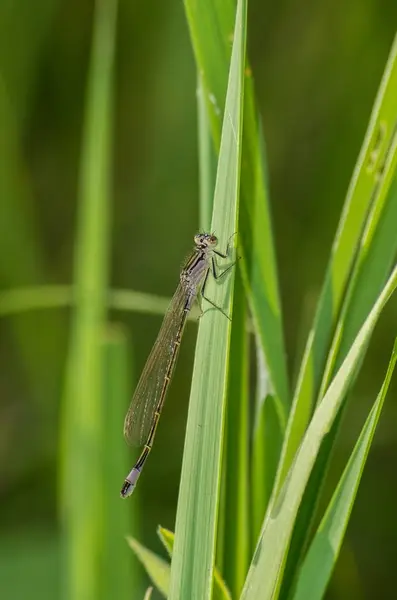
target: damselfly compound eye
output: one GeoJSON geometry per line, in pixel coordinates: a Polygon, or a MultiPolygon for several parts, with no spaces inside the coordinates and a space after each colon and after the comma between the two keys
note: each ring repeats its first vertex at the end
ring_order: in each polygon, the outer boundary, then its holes
{"type": "Polygon", "coordinates": [[[196,234],[194,237],[194,241],[195,245],[199,245],[202,244],[203,240],[203,235],[201,234],[196,234]]]}
{"type": "Polygon", "coordinates": [[[218,240],[216,236],[215,235],[211,235],[209,239],[209,240],[211,244],[212,245],[216,245],[218,242],[218,240]]]}

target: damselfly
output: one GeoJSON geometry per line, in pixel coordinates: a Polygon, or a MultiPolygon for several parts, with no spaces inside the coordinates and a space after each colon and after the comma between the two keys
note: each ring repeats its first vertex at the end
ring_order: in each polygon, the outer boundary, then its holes
{"type": "Polygon", "coordinates": [[[125,480],[120,493],[123,498],[132,494],[150,452],[165,399],[175,366],[182,335],[188,314],[195,300],[203,298],[228,317],[221,308],[217,307],[205,294],[205,290],[210,270],[216,280],[221,278],[233,267],[234,263],[219,272],[216,257],[227,258],[229,254],[229,243],[225,255],[215,249],[219,239],[213,234],[201,233],[194,237],[195,249],[181,271],[180,282],[168,309],[157,338],[144,368],[125,418],[124,435],[128,444],[144,447],[137,461],[125,480]]]}

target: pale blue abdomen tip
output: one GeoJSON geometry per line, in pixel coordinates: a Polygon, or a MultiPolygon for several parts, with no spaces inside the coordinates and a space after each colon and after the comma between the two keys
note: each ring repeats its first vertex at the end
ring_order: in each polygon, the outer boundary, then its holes
{"type": "Polygon", "coordinates": [[[122,498],[125,498],[130,496],[133,492],[135,488],[136,484],[137,481],[140,475],[140,471],[138,469],[134,468],[133,468],[126,478],[121,490],[120,494],[122,498]]]}

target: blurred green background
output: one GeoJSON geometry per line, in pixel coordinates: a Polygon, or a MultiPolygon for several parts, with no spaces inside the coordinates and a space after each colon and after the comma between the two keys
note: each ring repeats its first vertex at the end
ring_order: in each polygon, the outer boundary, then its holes
{"type": "MultiPolygon", "coordinates": [[[[291,381],[295,376],[313,314],[349,179],[359,150],[397,24],[397,4],[391,0],[288,1],[281,3],[250,0],[248,29],[249,51],[266,138],[271,199],[291,381]]],[[[0,7],[0,279],[1,290],[44,284],[66,284],[72,281],[80,150],[94,5],[93,0],[1,0],[0,7]]],[[[178,280],[179,269],[198,227],[198,189],[196,99],[196,72],[182,2],[175,0],[119,1],[116,62],[112,208],[111,286],[170,296],[178,280]]],[[[63,387],[70,317],[68,308],[27,312],[0,319],[0,590],[2,599],[55,598],[60,595],[59,521],[57,503],[59,476],[59,410],[63,387]]],[[[338,565],[328,593],[329,598],[391,598],[395,587],[397,419],[394,384],[374,442],[338,565]]],[[[137,493],[121,510],[141,509],[136,536],[156,552],[162,552],[156,533],[157,523],[173,530],[196,329],[196,324],[188,324],[174,381],[164,410],[155,445],[137,493]]],[[[330,491],[335,484],[382,381],[397,326],[396,302],[390,304],[375,335],[343,426],[329,478],[330,491]]],[[[108,319],[121,324],[131,343],[131,392],[153,342],[162,318],[112,311],[108,319]]]]}

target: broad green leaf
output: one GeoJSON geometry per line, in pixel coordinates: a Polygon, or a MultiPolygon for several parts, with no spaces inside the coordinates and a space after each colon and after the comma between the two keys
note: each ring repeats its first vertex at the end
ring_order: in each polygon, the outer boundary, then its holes
{"type": "Polygon", "coordinates": [[[169,563],[154,553],[143,546],[136,540],[128,535],[127,542],[145,569],[148,575],[155,586],[164,597],[168,597],[170,577],[170,567],[169,563]]]}
{"type": "MultiPolygon", "coordinates": [[[[211,597],[215,552],[217,513],[219,501],[222,444],[227,383],[231,324],[219,310],[210,310],[200,320],[192,383],[176,521],[175,544],[171,570],[170,599],[191,597],[192,593],[203,600],[211,597]]],[[[216,181],[212,225],[220,240],[220,248],[225,249],[228,240],[237,231],[238,201],[241,145],[246,23],[246,0],[239,0],[237,8],[231,63],[216,181]]],[[[228,284],[213,285],[209,293],[216,305],[224,307],[228,313],[231,309],[232,293],[226,301],[228,284]]],[[[228,282],[232,291],[234,272],[232,268],[228,282]]]]}
{"type": "Polygon", "coordinates": [[[101,498],[102,472],[101,464],[103,411],[102,396],[102,357],[101,336],[106,317],[108,244],[109,234],[109,207],[112,92],[112,81],[115,40],[116,0],[98,0],[94,17],[93,39],[86,104],[81,163],[77,237],[76,241],[74,274],[76,302],[73,314],[62,415],[61,481],[60,502],[63,529],[64,557],[64,593],[68,600],[97,600],[99,593],[99,561],[98,550],[102,527],[100,502],[91,500],[101,498]]]}
{"type": "Polygon", "coordinates": [[[342,404],[352,379],[355,375],[361,359],[380,314],[390,296],[397,286],[397,269],[396,267],[362,327],[346,357],[321,402],[318,406],[309,425],[284,484],[277,499],[272,502],[265,518],[261,534],[242,595],[244,600],[277,598],[279,592],[285,562],[296,517],[308,480],[324,438],[331,428],[342,404]]]}
{"type": "Polygon", "coordinates": [[[326,588],[337,560],[356,496],[366,461],[372,442],[397,359],[397,341],[396,341],[383,385],[365,423],[351,456],[308,551],[300,571],[296,590],[293,597],[294,600],[321,600],[325,594],[326,588]]]}

